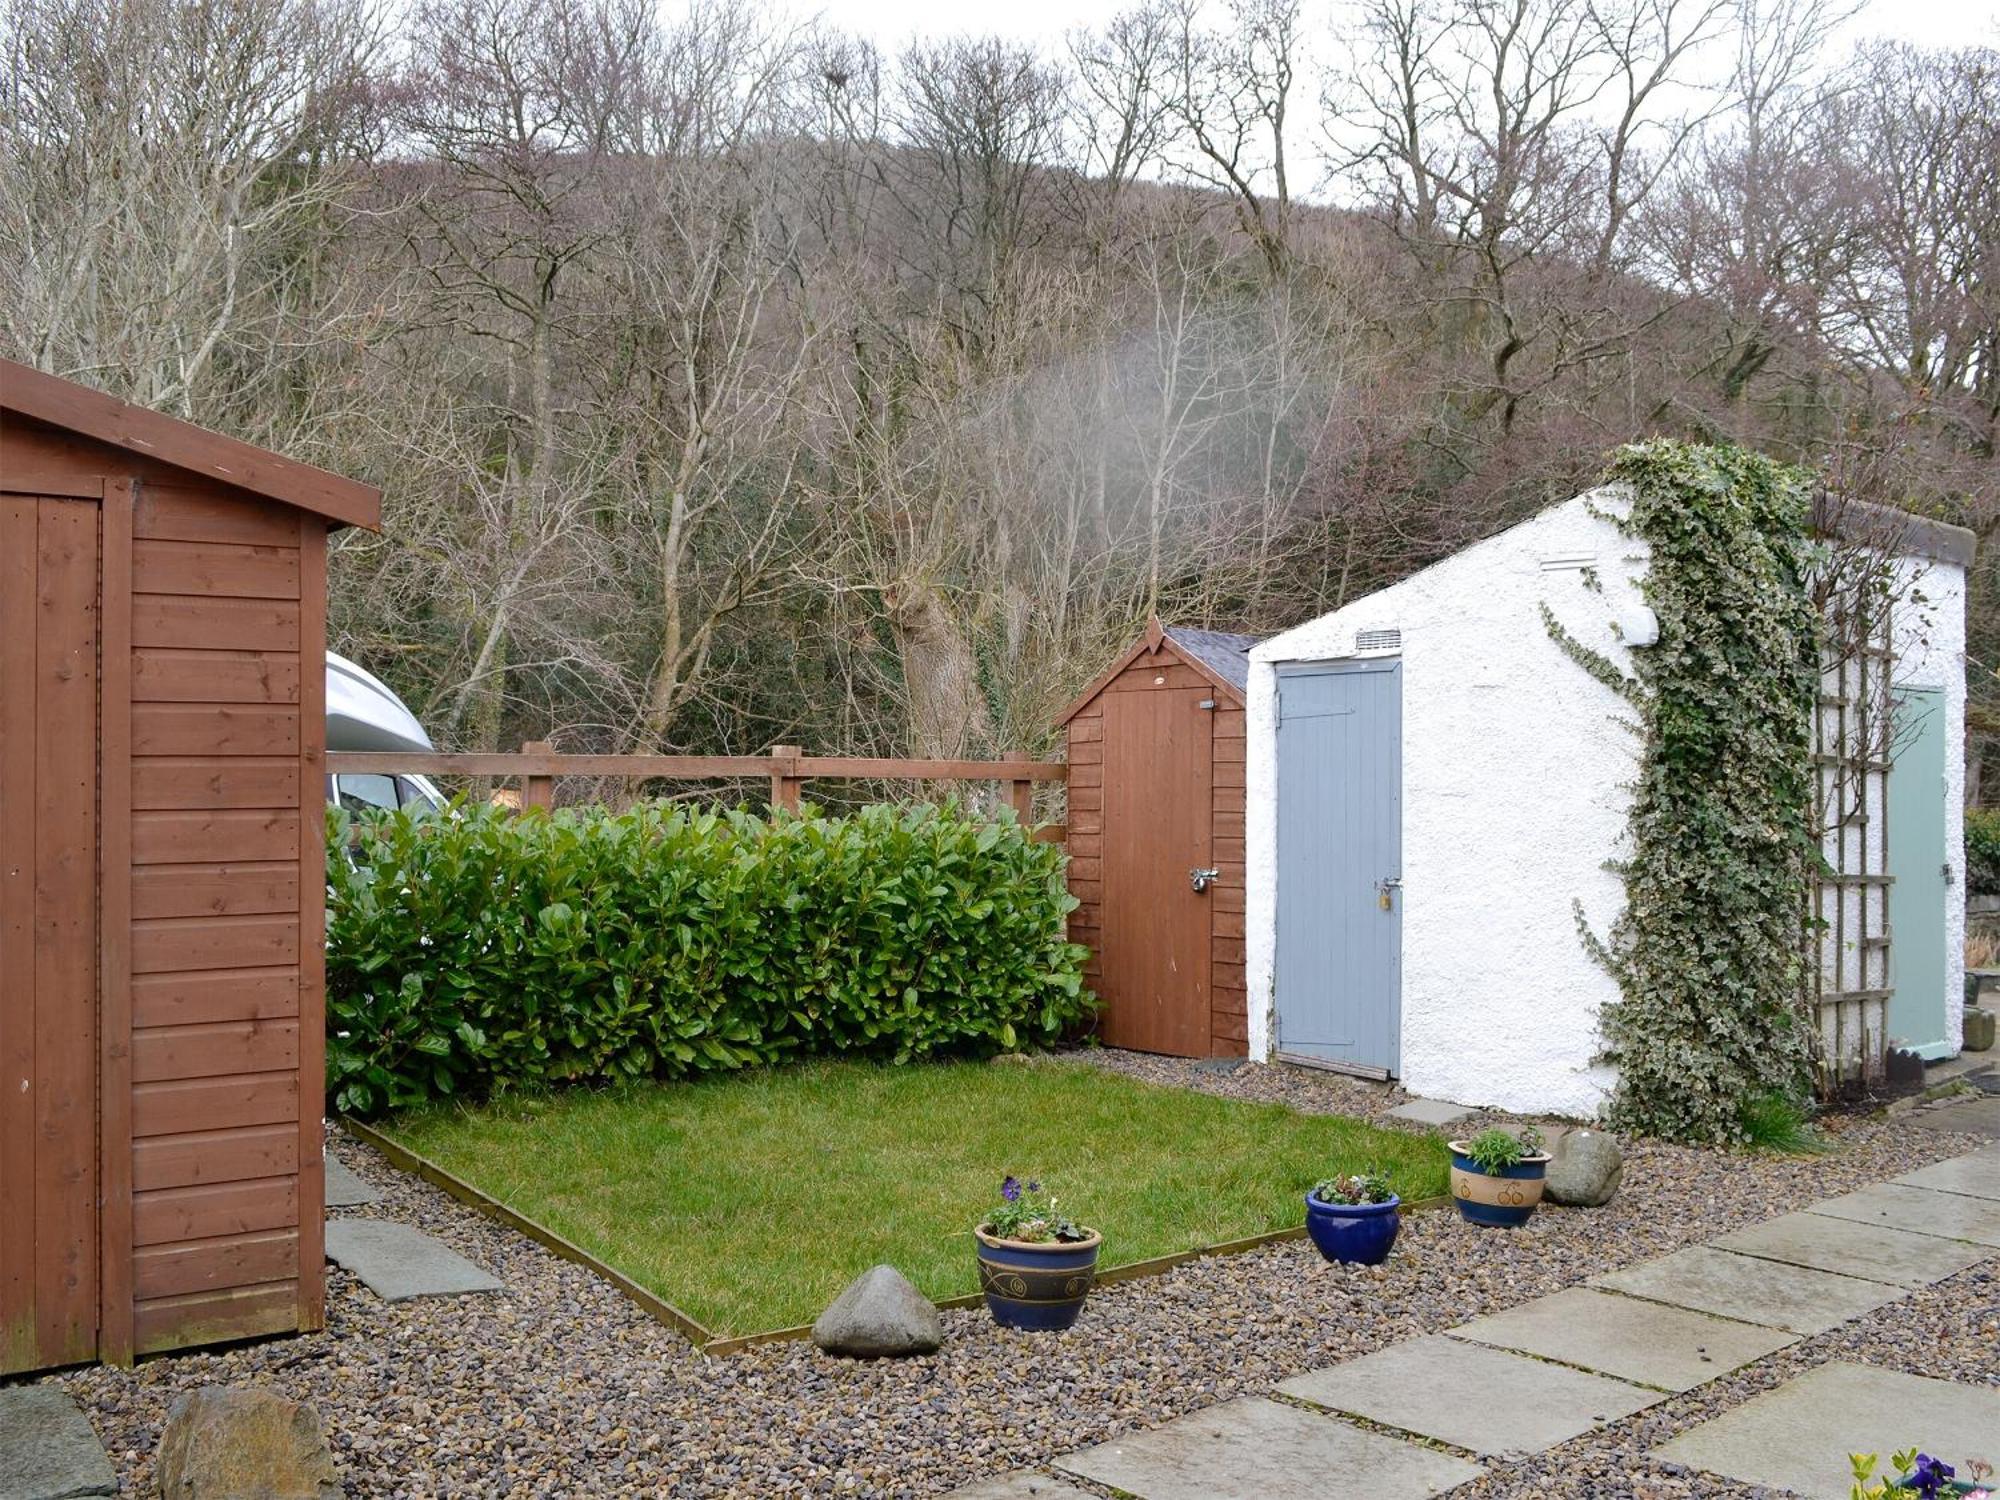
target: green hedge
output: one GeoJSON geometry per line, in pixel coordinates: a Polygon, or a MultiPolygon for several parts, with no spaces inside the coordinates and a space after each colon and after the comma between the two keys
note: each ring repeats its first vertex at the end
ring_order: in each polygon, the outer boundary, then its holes
{"type": "Polygon", "coordinates": [[[377,816],[350,830],[343,813],[330,814],[330,850],[356,838],[358,859],[329,856],[328,1090],[337,1109],[360,1113],[519,1085],[676,1076],[842,1052],[902,1061],[940,1054],[982,1054],[1055,1041],[1095,1010],[1081,977],[1085,950],[1067,941],[1063,850],[1031,840],[1022,827],[949,808],[872,806],[848,816],[717,814],[647,805],[614,816],[600,811],[517,814],[465,805],[442,817],[377,816]]]}
{"type": "Polygon", "coordinates": [[[1968,891],[1977,895],[2000,895],[2000,808],[1967,809],[1964,819],[1964,843],[1968,891]]]}

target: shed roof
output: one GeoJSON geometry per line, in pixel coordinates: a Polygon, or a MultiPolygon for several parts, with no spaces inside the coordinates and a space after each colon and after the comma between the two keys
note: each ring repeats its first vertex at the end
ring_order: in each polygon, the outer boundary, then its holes
{"type": "Polygon", "coordinates": [[[323,517],[334,523],[380,529],[381,490],[149,409],[127,403],[90,388],[13,361],[0,359],[0,413],[25,417],[207,477],[323,517]]]}
{"type": "Polygon", "coordinates": [[[1165,627],[1165,635],[1173,644],[1234,686],[1239,694],[1247,692],[1249,652],[1263,638],[1252,635],[1214,631],[1177,626],[1165,627]]]}
{"type": "Polygon", "coordinates": [[[1140,638],[1105,669],[1056,716],[1055,724],[1066,724],[1108,684],[1140,656],[1163,645],[1240,706],[1244,702],[1248,677],[1248,650],[1259,642],[1259,637],[1181,627],[1165,627],[1155,615],[1140,638]]]}

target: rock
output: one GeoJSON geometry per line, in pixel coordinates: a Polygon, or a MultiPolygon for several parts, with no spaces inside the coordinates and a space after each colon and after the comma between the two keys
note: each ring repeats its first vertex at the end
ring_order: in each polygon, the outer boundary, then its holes
{"type": "Polygon", "coordinates": [[[1995,1042],[1995,1015],[1993,1011],[1980,1007],[1967,1007],[1964,1011],[1963,1049],[1969,1051],[1983,1051],[1991,1049],[1995,1042]]]}
{"type": "Polygon", "coordinates": [[[1585,1128],[1565,1132],[1554,1142],[1546,1175],[1545,1196],[1554,1203],[1567,1206],[1597,1207],[1610,1202],[1622,1178],[1623,1158],[1621,1149],[1613,1137],[1585,1128]]]}
{"type": "Polygon", "coordinates": [[[874,1266],[850,1284],[813,1325],[812,1336],[817,1347],[831,1354],[864,1358],[935,1353],[942,1343],[942,1321],[937,1308],[891,1265],[874,1266]]]}
{"type": "Polygon", "coordinates": [[[207,1387],[177,1400],[171,1407],[156,1459],[156,1477],[163,1500],[339,1500],[342,1492],[317,1413],[311,1408],[258,1389],[207,1387]]]}

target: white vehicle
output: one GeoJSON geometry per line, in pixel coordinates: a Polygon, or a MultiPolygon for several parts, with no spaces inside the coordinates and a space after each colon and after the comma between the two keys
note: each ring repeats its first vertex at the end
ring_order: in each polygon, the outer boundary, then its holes
{"type": "MultiPolygon", "coordinates": [[[[331,751],[435,753],[433,743],[415,716],[393,691],[368,671],[330,650],[326,654],[326,748],[331,751]]],[[[430,812],[442,807],[446,800],[429,778],[411,773],[389,774],[344,772],[327,777],[327,801],[352,811],[409,808],[430,812]]]]}

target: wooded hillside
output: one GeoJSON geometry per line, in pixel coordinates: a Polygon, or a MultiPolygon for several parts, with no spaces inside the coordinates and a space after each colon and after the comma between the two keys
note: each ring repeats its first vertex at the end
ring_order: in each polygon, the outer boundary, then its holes
{"type": "Polygon", "coordinates": [[[992,41],[919,42],[898,56],[728,0],[670,18],[645,0],[421,0],[392,21],[360,0],[0,0],[0,346],[8,354],[386,487],[386,534],[342,536],[333,561],[333,641],[395,684],[446,746],[752,751],[780,740],[829,751],[947,755],[1047,748],[1050,714],[1155,612],[1186,623],[1269,631],[1331,607],[1592,482],[1616,443],[1653,433],[1736,439],[1823,469],[1840,488],[1972,526],[1986,543],[1971,613],[1976,742],[2000,734],[1994,531],[2000,523],[2000,55],[1877,45],[1835,56],[1827,0],[1367,0],[1327,13],[1290,0],[1158,0],[1041,54],[992,41]]]}

